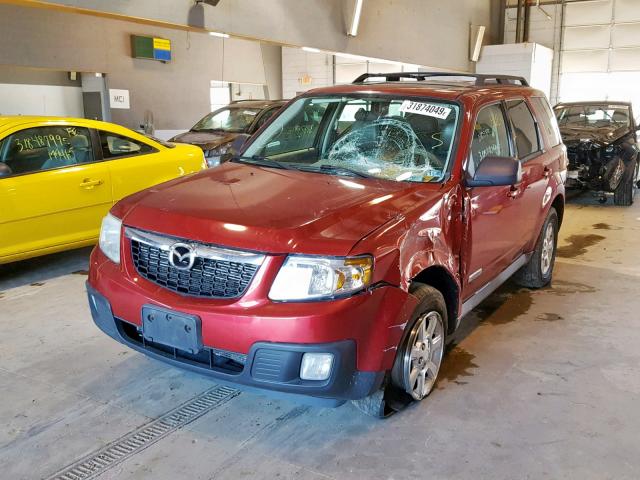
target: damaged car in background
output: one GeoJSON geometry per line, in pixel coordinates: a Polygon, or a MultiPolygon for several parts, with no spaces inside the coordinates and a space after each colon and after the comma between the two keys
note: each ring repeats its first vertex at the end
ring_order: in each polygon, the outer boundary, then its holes
{"type": "Polygon", "coordinates": [[[213,167],[230,159],[248,138],[252,135],[287,103],[283,100],[237,100],[224,107],[209,113],[199,121],[188,131],[172,137],[169,142],[192,144],[199,147],[203,150],[208,166],[213,167]]]}
{"type": "Polygon", "coordinates": [[[638,168],[640,157],[637,139],[638,127],[633,117],[631,104],[624,102],[582,102],[578,103],[560,103],[554,108],[563,141],[567,148],[569,161],[567,187],[574,188],[590,189],[598,194],[600,203],[607,203],[607,193],[613,193],[615,205],[627,206],[633,204],[634,187],[638,186],[638,168]]]}

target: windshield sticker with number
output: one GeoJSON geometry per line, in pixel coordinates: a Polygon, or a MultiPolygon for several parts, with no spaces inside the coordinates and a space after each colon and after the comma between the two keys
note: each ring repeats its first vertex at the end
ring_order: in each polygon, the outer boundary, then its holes
{"type": "Polygon", "coordinates": [[[450,113],[452,109],[441,105],[428,103],[416,102],[409,100],[404,100],[399,110],[406,113],[411,113],[434,117],[441,119],[446,119],[450,113]]]}

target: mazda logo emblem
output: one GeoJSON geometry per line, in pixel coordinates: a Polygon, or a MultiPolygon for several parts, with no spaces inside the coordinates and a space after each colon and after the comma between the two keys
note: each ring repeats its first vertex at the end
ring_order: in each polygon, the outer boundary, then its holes
{"type": "Polygon", "coordinates": [[[175,243],[169,247],[169,263],[178,270],[190,270],[194,263],[196,256],[194,248],[188,244],[180,243],[175,243]]]}

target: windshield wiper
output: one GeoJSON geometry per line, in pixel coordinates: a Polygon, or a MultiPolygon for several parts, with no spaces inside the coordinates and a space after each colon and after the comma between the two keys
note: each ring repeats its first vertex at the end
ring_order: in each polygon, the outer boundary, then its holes
{"type": "Polygon", "coordinates": [[[231,161],[236,161],[236,162],[254,165],[261,166],[278,168],[288,170],[296,170],[296,168],[281,162],[276,161],[263,156],[254,155],[252,156],[236,156],[232,157],[231,161]]]}
{"type": "Polygon", "coordinates": [[[226,132],[226,130],[219,128],[201,128],[199,129],[191,129],[192,132],[204,132],[213,133],[222,132],[226,132]]]}
{"type": "Polygon", "coordinates": [[[346,175],[353,176],[361,178],[370,178],[368,179],[379,178],[375,176],[367,174],[351,168],[337,165],[325,164],[321,164],[317,169],[317,171],[331,173],[339,175],[346,175]]]}

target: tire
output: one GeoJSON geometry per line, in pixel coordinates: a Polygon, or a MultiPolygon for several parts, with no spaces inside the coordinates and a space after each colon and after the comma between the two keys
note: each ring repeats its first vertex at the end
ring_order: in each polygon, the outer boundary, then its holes
{"type": "Polygon", "coordinates": [[[637,160],[634,164],[633,169],[626,172],[627,173],[614,192],[614,205],[621,206],[629,206],[633,204],[634,190],[634,179],[636,172],[637,160]]]}
{"type": "MultiPolygon", "coordinates": [[[[437,375],[444,353],[444,346],[446,342],[447,318],[446,304],[442,295],[436,288],[420,283],[413,283],[408,291],[417,298],[418,302],[398,349],[392,370],[388,376],[383,388],[362,399],[351,401],[354,405],[364,413],[377,418],[386,418],[396,412],[401,410],[414,401],[423,399],[432,391],[437,379],[437,375]],[[409,371],[405,371],[407,366],[415,363],[418,359],[407,362],[407,355],[411,356],[412,349],[410,345],[415,346],[418,330],[425,322],[438,321],[436,317],[439,317],[441,328],[434,328],[434,332],[440,333],[434,353],[438,354],[436,360],[435,369],[429,382],[429,387],[420,392],[419,399],[408,389],[409,371]]],[[[428,344],[430,354],[432,345],[428,344]]],[[[419,358],[427,358],[425,354],[419,358]]],[[[429,331],[425,328],[424,333],[429,331]]]]}
{"type": "Polygon", "coordinates": [[[418,304],[415,309],[398,349],[391,374],[391,386],[412,401],[420,401],[429,395],[435,385],[444,353],[448,321],[446,305],[442,292],[428,285],[415,282],[411,286],[409,292],[418,299],[418,304]],[[425,385],[421,392],[416,392],[417,385],[412,381],[411,376],[412,367],[417,368],[421,358],[425,364],[430,361],[434,364],[424,371],[420,371],[420,377],[424,377],[425,385]],[[421,349],[418,353],[420,358],[413,359],[414,353],[418,351],[417,344],[421,343],[421,349]],[[420,340],[420,335],[425,335],[426,343],[420,340]]]}
{"type": "Polygon", "coordinates": [[[518,285],[529,288],[540,288],[549,284],[552,278],[553,268],[555,260],[557,245],[558,221],[558,216],[555,209],[551,206],[540,233],[533,253],[527,264],[520,269],[514,276],[514,280],[518,285]],[[552,234],[552,238],[548,237],[552,234]]]}

